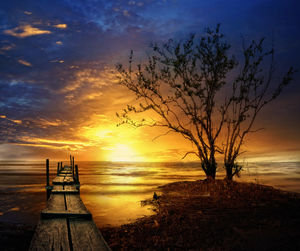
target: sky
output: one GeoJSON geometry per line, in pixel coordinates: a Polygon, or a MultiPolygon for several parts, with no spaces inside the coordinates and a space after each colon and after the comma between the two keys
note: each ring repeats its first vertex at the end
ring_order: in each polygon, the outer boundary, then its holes
{"type": "MultiPolygon", "coordinates": [[[[249,1],[231,0],[222,1],[218,0],[143,0],[139,1],[73,0],[26,0],[20,1],[13,0],[0,2],[0,160],[40,160],[45,158],[66,159],[69,153],[74,154],[78,160],[117,161],[180,161],[185,152],[193,147],[179,135],[173,134],[153,140],[161,131],[151,128],[134,128],[125,125],[117,127],[118,119],[115,114],[136,98],[123,87],[119,86],[116,76],[115,65],[119,62],[126,62],[132,48],[141,61],[147,53],[151,42],[163,43],[172,38],[180,40],[191,33],[201,33],[207,27],[215,27],[219,22],[226,39],[232,44],[234,52],[241,52],[243,37],[245,41],[266,37],[267,45],[273,42],[275,48],[276,76],[281,76],[291,65],[300,70],[300,17],[300,3],[296,0],[253,0],[249,1]]],[[[293,82],[286,88],[281,96],[267,107],[258,117],[255,126],[265,128],[248,138],[245,145],[246,152],[240,160],[245,161],[300,161],[300,74],[295,74],[293,82]]]]}

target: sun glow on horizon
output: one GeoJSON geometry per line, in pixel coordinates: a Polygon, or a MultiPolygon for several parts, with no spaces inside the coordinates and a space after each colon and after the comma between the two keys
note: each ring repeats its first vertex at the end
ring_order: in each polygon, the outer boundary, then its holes
{"type": "MultiPolygon", "coordinates": [[[[117,122],[111,120],[103,117],[100,124],[95,123],[94,125],[83,128],[82,135],[88,139],[92,140],[97,150],[102,157],[102,160],[108,161],[119,162],[138,162],[149,161],[148,158],[145,158],[145,149],[140,145],[144,143],[139,140],[140,136],[140,131],[133,128],[127,127],[116,127],[117,122]]],[[[95,118],[96,119],[91,121],[96,121],[100,118],[95,118]]]]}
{"type": "Polygon", "coordinates": [[[104,148],[102,149],[107,151],[106,157],[108,161],[119,162],[131,162],[129,161],[137,162],[141,162],[145,161],[145,158],[144,157],[139,155],[133,148],[128,145],[122,144],[116,144],[115,146],[109,149],[108,148],[104,148]]]}

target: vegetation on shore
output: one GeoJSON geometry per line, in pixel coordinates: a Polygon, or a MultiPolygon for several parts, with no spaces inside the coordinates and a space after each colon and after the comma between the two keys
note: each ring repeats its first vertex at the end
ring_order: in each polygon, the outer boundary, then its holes
{"type": "Polygon", "coordinates": [[[267,186],[250,183],[231,182],[224,180],[199,181],[190,182],[178,182],[159,187],[160,191],[152,198],[142,203],[153,208],[157,214],[139,219],[136,222],[118,227],[101,229],[105,239],[113,250],[300,250],[300,199],[299,194],[286,192],[267,186]]]}

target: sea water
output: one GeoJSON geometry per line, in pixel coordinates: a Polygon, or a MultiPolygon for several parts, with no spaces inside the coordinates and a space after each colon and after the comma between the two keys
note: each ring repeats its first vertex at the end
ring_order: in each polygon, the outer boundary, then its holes
{"type": "MultiPolygon", "coordinates": [[[[198,162],[158,163],[105,162],[96,162],[78,162],[81,187],[80,190],[80,195],[83,201],[92,214],[94,220],[98,226],[114,226],[129,223],[139,218],[152,213],[150,209],[146,207],[141,207],[140,201],[152,197],[154,191],[157,191],[157,187],[171,182],[182,181],[191,181],[206,178],[198,162]]],[[[45,161],[0,161],[0,222],[10,222],[14,223],[36,225],[40,216],[40,212],[46,205],[46,200],[45,185],[46,181],[45,170],[45,161]]],[[[283,190],[300,193],[300,162],[271,162],[269,163],[243,163],[244,167],[240,178],[236,178],[237,181],[243,181],[252,182],[260,184],[270,185],[283,190]]],[[[57,163],[50,161],[50,181],[54,178],[56,174],[57,163]]],[[[224,171],[221,167],[218,171],[217,178],[224,178],[224,171]]]]}

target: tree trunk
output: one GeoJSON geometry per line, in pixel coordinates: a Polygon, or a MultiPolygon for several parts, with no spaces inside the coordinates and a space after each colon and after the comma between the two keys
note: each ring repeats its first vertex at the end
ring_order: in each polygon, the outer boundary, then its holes
{"type": "Polygon", "coordinates": [[[202,168],[204,171],[208,180],[214,180],[216,176],[217,163],[216,162],[214,158],[208,161],[203,162],[202,164],[202,168]]]}
{"type": "Polygon", "coordinates": [[[232,165],[230,168],[227,164],[227,167],[225,164],[226,168],[226,179],[231,181],[233,178],[233,170],[232,165]]]}
{"type": "Polygon", "coordinates": [[[242,166],[239,165],[233,162],[228,162],[230,163],[226,163],[224,164],[226,171],[226,179],[231,181],[235,175],[239,176],[240,171],[242,170],[242,166]]]}

